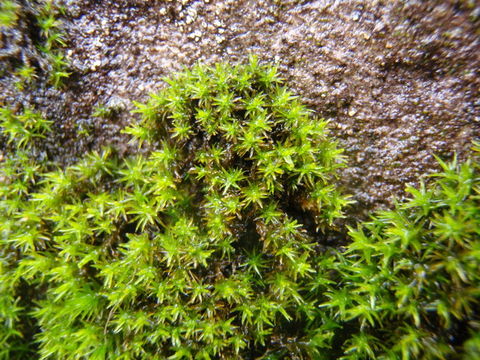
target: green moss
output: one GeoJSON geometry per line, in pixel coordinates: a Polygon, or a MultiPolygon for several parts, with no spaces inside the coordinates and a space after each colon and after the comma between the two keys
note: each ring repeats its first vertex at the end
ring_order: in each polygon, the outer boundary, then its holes
{"type": "Polygon", "coordinates": [[[109,119],[113,117],[117,110],[118,109],[112,108],[114,107],[109,107],[105,105],[99,105],[94,108],[94,111],[92,115],[95,117],[106,119],[109,119]]]}
{"type": "Polygon", "coordinates": [[[0,108],[0,127],[2,134],[0,141],[7,144],[4,148],[8,154],[0,158],[0,317],[0,359],[27,359],[35,357],[35,346],[33,334],[37,331],[35,321],[29,313],[33,309],[34,287],[30,287],[17,267],[20,261],[26,254],[20,248],[25,250],[33,245],[41,236],[34,228],[30,229],[29,225],[41,221],[35,208],[29,201],[29,193],[37,187],[42,174],[48,170],[45,162],[35,161],[36,154],[35,143],[49,132],[51,122],[44,119],[37,113],[28,108],[17,114],[10,108],[0,108]],[[18,245],[12,246],[15,241],[18,245]]]}
{"type": "MultiPolygon", "coordinates": [[[[333,226],[347,200],[334,186],[335,170],[342,165],[341,152],[328,135],[326,121],[315,118],[281,82],[274,67],[260,65],[253,56],[247,65],[233,67],[223,64],[210,68],[199,65],[165,81],[170,85],[145,104],[136,104],[141,121],[126,130],[148,146],[148,154],[119,159],[109,150],[88,155],[83,161],[67,169],[45,173],[33,187],[27,185],[14,207],[10,202],[10,186],[6,187],[2,197],[3,217],[11,220],[1,226],[3,251],[19,255],[8,260],[2,276],[10,279],[6,309],[12,312],[16,301],[22,301],[26,295],[18,286],[20,279],[31,289],[36,306],[27,310],[38,324],[38,355],[43,358],[70,359],[126,359],[251,357],[312,356],[318,352],[316,326],[313,320],[319,312],[308,285],[318,269],[314,261],[319,232],[333,226]],[[303,225],[301,220],[308,216],[313,224],[303,225]]],[[[21,324],[7,327],[6,332],[21,328],[21,324]]],[[[4,126],[5,133],[15,140],[15,135],[4,126]]]]}
{"type": "Polygon", "coordinates": [[[0,27],[10,28],[15,26],[18,20],[19,5],[13,1],[7,0],[2,0],[0,4],[0,27]]]}
{"type": "Polygon", "coordinates": [[[0,125],[3,135],[7,137],[7,144],[13,144],[18,148],[24,148],[32,146],[35,139],[44,138],[45,136],[50,130],[51,121],[46,120],[39,114],[30,109],[26,109],[20,114],[15,114],[9,107],[0,108],[0,125]]]}
{"type": "Polygon", "coordinates": [[[326,300],[321,306],[330,311],[330,315],[343,326],[338,335],[344,337],[346,332],[353,334],[344,341],[344,359],[475,359],[480,356],[478,339],[480,328],[479,304],[480,300],[480,176],[478,158],[460,164],[455,160],[449,164],[439,160],[443,171],[432,175],[434,181],[428,186],[422,183],[420,188],[406,188],[411,195],[409,200],[398,204],[394,210],[377,213],[372,221],[361,225],[355,230],[349,231],[353,242],[332,261],[337,272],[329,286],[322,288],[326,300]]]}
{"type": "Polygon", "coordinates": [[[66,44],[66,38],[60,18],[65,12],[59,0],[50,0],[27,1],[28,4],[21,4],[17,1],[3,0],[0,5],[0,31],[8,35],[11,30],[17,28],[16,31],[23,32],[29,31],[32,32],[22,36],[30,36],[36,32],[39,33],[32,37],[32,41],[39,50],[38,53],[32,49],[28,49],[33,53],[37,53],[39,56],[45,58],[39,61],[31,56],[33,55],[26,52],[14,60],[22,65],[13,71],[16,78],[15,84],[18,90],[23,91],[27,85],[32,85],[34,81],[40,74],[45,73],[46,80],[50,84],[57,88],[61,87],[64,81],[70,74],[68,71],[69,64],[62,51],[66,44]],[[40,63],[39,69],[34,68],[32,64],[40,63]],[[35,25],[31,24],[31,18],[35,19],[35,25]]]}
{"type": "Polygon", "coordinates": [[[18,69],[15,73],[15,75],[18,79],[15,83],[17,89],[21,91],[24,90],[25,86],[28,85],[32,84],[33,82],[37,77],[36,73],[35,68],[27,65],[24,65],[18,69]]]}
{"type": "Polygon", "coordinates": [[[151,96],[147,103],[136,103],[137,123],[124,130],[140,148],[138,155],[122,158],[109,148],[87,154],[80,162],[61,170],[53,163],[34,161],[37,142],[50,130],[50,122],[28,108],[18,113],[6,107],[0,111],[0,127],[7,146],[0,170],[0,359],[225,359],[475,359],[479,358],[480,243],[480,183],[478,155],[464,163],[439,161],[443,171],[432,175],[429,184],[407,189],[411,198],[349,230],[350,242],[345,248],[321,250],[319,245],[342,214],[342,208],[351,201],[336,188],[336,170],[344,164],[341,152],[329,135],[326,121],[315,117],[279,79],[275,67],[260,65],[253,56],[246,65],[196,66],[166,80],[165,90],[151,96]]]}

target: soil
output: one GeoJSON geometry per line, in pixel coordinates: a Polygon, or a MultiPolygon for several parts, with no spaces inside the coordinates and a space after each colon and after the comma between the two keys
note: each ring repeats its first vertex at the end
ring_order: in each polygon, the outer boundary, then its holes
{"type": "Polygon", "coordinates": [[[34,106],[55,123],[54,135],[45,140],[44,147],[57,161],[68,165],[88,151],[111,143],[121,152],[133,151],[121,129],[136,117],[129,112],[134,108],[133,101],[146,101],[149,93],[157,91],[165,85],[162,78],[198,61],[212,64],[219,61],[244,62],[249,53],[257,54],[262,61],[278,63],[280,72],[288,85],[321,117],[331,120],[331,135],[338,138],[348,160],[348,167],[340,172],[341,184],[357,203],[348,210],[351,218],[364,218],[367,211],[391,206],[393,197],[403,197],[405,185],[417,183],[419,177],[438,168],[433,154],[449,159],[455,151],[461,159],[469,155],[471,141],[480,136],[480,4],[474,0],[443,1],[317,0],[309,1],[225,0],[161,1],[123,0],[64,0],[66,13],[63,19],[68,41],[65,51],[71,63],[71,74],[63,89],[56,90],[46,84],[41,72],[35,88],[20,92],[15,89],[11,70],[22,53],[19,48],[33,46],[27,41],[32,33],[31,29],[21,36],[1,36],[0,64],[4,69],[0,84],[0,104],[34,106]],[[100,104],[116,109],[115,115],[105,119],[91,115],[100,104]]]}

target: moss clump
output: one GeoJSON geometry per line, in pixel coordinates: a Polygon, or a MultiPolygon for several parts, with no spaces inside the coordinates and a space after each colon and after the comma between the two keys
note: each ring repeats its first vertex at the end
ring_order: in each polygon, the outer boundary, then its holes
{"type": "Polygon", "coordinates": [[[19,262],[26,254],[19,249],[23,243],[34,244],[40,235],[28,227],[31,223],[36,227],[35,222],[27,219],[40,220],[35,209],[29,201],[29,193],[33,191],[38,184],[42,173],[47,172],[47,163],[40,161],[35,161],[34,158],[41,158],[35,148],[35,143],[49,132],[51,122],[42,118],[39,114],[29,109],[25,109],[20,113],[16,113],[8,107],[0,108],[0,123],[1,135],[0,139],[7,151],[7,155],[0,154],[0,359],[24,359],[35,358],[35,345],[33,337],[36,330],[35,321],[29,313],[33,309],[34,287],[30,287],[24,279],[22,271],[18,268],[19,262]]]}
{"type": "Polygon", "coordinates": [[[13,74],[16,87],[20,92],[31,88],[39,77],[57,88],[62,86],[64,80],[70,76],[68,70],[69,64],[62,50],[66,45],[66,38],[60,18],[65,12],[59,0],[0,0],[0,34],[4,48],[2,56],[0,76],[8,76],[13,74]]]}
{"type": "MultiPolygon", "coordinates": [[[[37,325],[38,355],[43,358],[68,359],[252,358],[285,356],[310,357],[318,352],[317,329],[319,310],[309,284],[318,270],[315,259],[320,231],[331,227],[348,200],[339,194],[334,184],[336,169],[342,165],[341,151],[327,135],[327,122],[315,118],[282,83],[273,67],[259,65],[252,56],[247,65],[233,67],[223,64],[211,68],[199,65],[166,81],[170,85],[145,104],[136,104],[141,122],[125,130],[135,136],[139,143],[148,142],[150,153],[120,160],[110,150],[91,154],[75,166],[47,173],[20,196],[12,207],[8,185],[2,192],[2,217],[10,220],[1,224],[3,260],[2,278],[8,288],[7,331],[14,337],[24,330],[22,317],[16,315],[15,303],[24,303],[37,325]]],[[[10,183],[16,180],[14,175],[7,175],[10,183]]]]}
{"type": "Polygon", "coordinates": [[[137,104],[140,121],[125,130],[142,149],[141,154],[124,159],[109,148],[89,154],[80,162],[61,171],[51,163],[31,160],[42,159],[34,144],[48,133],[51,123],[27,108],[19,114],[7,108],[0,110],[0,126],[8,151],[0,161],[0,359],[254,359],[478,359],[480,355],[480,180],[478,156],[462,164],[441,162],[443,171],[434,175],[430,185],[407,189],[413,196],[390,211],[377,213],[372,220],[350,230],[351,242],[345,248],[321,252],[319,244],[349,201],[335,186],[335,170],[342,165],[341,151],[328,136],[326,122],[315,118],[281,82],[274,67],[259,65],[253,56],[246,65],[232,67],[223,63],[212,68],[200,65],[166,80],[168,86],[145,104],[137,104]]]}
{"type": "Polygon", "coordinates": [[[331,285],[322,288],[326,300],[322,305],[342,327],[337,333],[344,343],[344,359],[478,359],[480,355],[480,251],[480,176],[478,158],[461,164],[440,162],[443,171],[433,175],[434,180],[428,187],[423,184],[417,189],[410,187],[406,190],[413,196],[407,201],[397,205],[394,210],[377,213],[371,222],[364,223],[350,233],[352,241],[345,251],[331,260],[331,268],[336,269],[337,276],[328,278],[331,285]]]}
{"type": "Polygon", "coordinates": [[[51,130],[50,126],[52,122],[43,118],[41,115],[29,109],[25,109],[22,113],[17,114],[11,109],[7,107],[0,108],[0,127],[4,136],[8,137],[7,144],[13,145],[18,149],[30,149],[35,139],[44,138],[51,130]]]}

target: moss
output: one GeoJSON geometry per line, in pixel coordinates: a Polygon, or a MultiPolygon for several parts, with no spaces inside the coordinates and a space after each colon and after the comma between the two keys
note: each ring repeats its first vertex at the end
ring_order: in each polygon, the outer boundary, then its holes
{"type": "Polygon", "coordinates": [[[18,20],[19,5],[13,1],[7,0],[3,0],[0,4],[0,27],[11,28],[15,26],[18,20]]]}
{"type": "Polygon", "coordinates": [[[480,356],[478,337],[480,326],[479,302],[480,298],[480,275],[478,271],[480,262],[480,177],[478,157],[461,164],[455,161],[448,163],[439,160],[443,171],[432,175],[433,181],[427,187],[423,182],[419,188],[407,187],[412,198],[397,205],[394,210],[377,213],[370,222],[365,223],[350,231],[352,242],[346,249],[331,260],[337,273],[330,280],[329,286],[322,288],[322,295],[326,300],[322,305],[343,328],[337,334],[352,333],[344,342],[344,359],[476,359],[480,356]]]}
{"type": "MultiPolygon", "coordinates": [[[[27,309],[41,329],[36,335],[39,357],[60,359],[103,358],[127,359],[240,357],[313,356],[319,348],[311,338],[317,334],[313,320],[319,311],[309,290],[309,283],[317,270],[314,260],[320,232],[333,226],[347,200],[334,186],[335,170],[343,165],[342,153],[328,135],[326,121],[315,118],[283,84],[274,67],[261,65],[252,56],[247,64],[234,67],[224,64],[211,68],[199,65],[166,80],[168,87],[145,104],[137,104],[140,122],[126,129],[140,145],[148,145],[147,154],[120,159],[110,150],[91,154],[71,168],[44,173],[32,188],[27,184],[12,207],[10,185],[5,188],[2,197],[3,219],[10,218],[2,226],[2,250],[17,256],[8,259],[2,275],[8,285],[7,309],[14,310],[15,301],[25,297],[16,280],[22,279],[34,293],[35,309],[27,309]],[[308,232],[297,213],[310,214],[312,231],[308,232]]],[[[5,332],[22,329],[22,323],[12,313],[5,332]]],[[[14,174],[5,174],[11,183],[17,181],[14,174]]],[[[8,129],[4,126],[5,133],[16,139],[8,129]]]]}
{"type": "MultiPolygon", "coordinates": [[[[12,61],[16,68],[11,73],[16,77],[15,85],[19,91],[23,91],[28,86],[32,86],[39,75],[44,74],[47,82],[57,88],[62,87],[64,79],[69,77],[68,66],[68,61],[65,57],[62,50],[66,45],[66,38],[60,18],[64,14],[64,10],[59,1],[55,0],[21,1],[2,0],[0,4],[0,30],[5,38],[8,46],[14,50],[9,57],[5,56],[6,60],[12,61]]],[[[4,61],[4,67],[9,68],[8,62],[4,61]]]]}
{"type": "Polygon", "coordinates": [[[62,170],[49,161],[34,161],[37,141],[48,134],[50,122],[28,108],[18,112],[5,107],[0,113],[0,127],[8,148],[0,168],[0,359],[221,359],[225,358],[264,359],[477,359],[479,355],[480,178],[478,156],[464,163],[439,161],[443,169],[418,188],[407,188],[412,197],[389,211],[375,213],[372,220],[350,229],[347,247],[325,250],[320,245],[326,233],[334,229],[344,207],[351,201],[336,188],[336,170],[343,165],[342,152],[328,134],[328,123],[315,117],[283,83],[273,66],[260,65],[253,55],[245,65],[196,66],[165,80],[167,87],[144,103],[136,103],[138,122],[125,129],[139,149],[138,155],[123,158],[110,148],[88,154],[79,162],[62,170]]]}

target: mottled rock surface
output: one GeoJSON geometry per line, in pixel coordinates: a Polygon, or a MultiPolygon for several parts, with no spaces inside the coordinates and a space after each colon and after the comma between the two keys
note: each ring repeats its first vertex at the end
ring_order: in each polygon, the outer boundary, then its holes
{"type": "MultiPolygon", "coordinates": [[[[70,163],[87,151],[110,143],[122,151],[133,151],[127,146],[128,138],[119,131],[134,117],[129,112],[133,107],[132,100],[141,101],[164,86],[161,78],[197,61],[212,63],[220,61],[243,62],[249,53],[257,54],[264,62],[278,62],[280,71],[287,82],[319,116],[332,120],[332,133],[346,150],[349,166],[341,172],[341,182],[357,202],[349,212],[354,217],[363,217],[369,209],[389,206],[393,196],[401,197],[406,183],[416,183],[418,177],[435,169],[436,163],[432,153],[449,159],[455,151],[462,157],[468,156],[471,140],[480,135],[480,5],[475,1],[427,1],[323,0],[305,1],[227,0],[167,1],[65,0],[66,13],[64,22],[69,41],[65,51],[71,62],[72,75],[60,92],[46,86],[40,76],[37,90],[28,94],[16,91],[8,71],[0,81],[0,104],[32,104],[55,122],[55,133],[44,145],[62,163],[70,163]],[[107,119],[92,116],[95,107],[100,105],[115,107],[115,116],[107,119]]],[[[22,42],[2,38],[2,45],[14,54],[1,59],[2,66],[14,66],[15,46],[21,46],[22,42]]]]}

